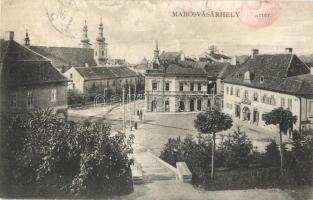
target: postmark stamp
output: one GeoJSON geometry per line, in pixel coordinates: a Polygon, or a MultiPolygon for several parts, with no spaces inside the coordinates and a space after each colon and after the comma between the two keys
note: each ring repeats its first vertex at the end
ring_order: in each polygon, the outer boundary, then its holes
{"type": "Polygon", "coordinates": [[[246,0],[246,1],[242,3],[240,10],[240,20],[244,23],[250,26],[259,28],[264,27],[271,26],[269,25],[273,24],[278,17],[281,9],[280,4],[278,0],[258,0],[254,1],[246,0]]]}
{"type": "Polygon", "coordinates": [[[52,27],[58,32],[66,37],[75,38],[75,34],[71,31],[73,22],[74,22],[76,9],[74,8],[77,8],[76,1],[65,0],[49,1],[46,0],[44,4],[45,12],[52,27]]]}

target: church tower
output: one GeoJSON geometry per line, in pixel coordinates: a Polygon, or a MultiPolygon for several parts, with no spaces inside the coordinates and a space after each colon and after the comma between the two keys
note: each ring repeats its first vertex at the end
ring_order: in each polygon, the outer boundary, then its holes
{"type": "Polygon", "coordinates": [[[26,31],[24,42],[25,41],[24,45],[27,47],[31,46],[30,45],[30,40],[27,28],[26,31]]]}
{"type": "Polygon", "coordinates": [[[153,69],[154,68],[158,68],[159,64],[160,66],[159,56],[158,41],[156,41],[156,46],[154,52],[154,56],[152,62],[153,69]]]}
{"type": "Polygon", "coordinates": [[[85,19],[85,24],[83,28],[83,32],[82,36],[81,43],[82,48],[90,48],[90,45],[91,47],[90,41],[88,37],[88,27],[86,23],[86,21],[85,19]]]}
{"type": "Polygon", "coordinates": [[[94,56],[98,66],[101,66],[106,64],[108,59],[107,50],[107,43],[105,41],[105,37],[103,35],[103,28],[102,19],[101,17],[100,23],[98,29],[98,37],[96,38],[96,42],[94,50],[94,56]]]}

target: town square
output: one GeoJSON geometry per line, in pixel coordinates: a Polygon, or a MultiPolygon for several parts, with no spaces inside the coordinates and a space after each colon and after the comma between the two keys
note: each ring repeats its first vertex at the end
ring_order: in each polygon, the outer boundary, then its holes
{"type": "Polygon", "coordinates": [[[234,1],[139,1],[65,0],[25,2],[21,0],[8,0],[1,2],[0,39],[0,70],[1,74],[0,95],[0,198],[9,199],[136,199],[140,200],[153,199],[208,199],[212,200],[233,199],[291,199],[313,199],[313,46],[312,17],[313,3],[278,0],[234,1]],[[304,10],[295,16],[298,7],[304,10]]]}

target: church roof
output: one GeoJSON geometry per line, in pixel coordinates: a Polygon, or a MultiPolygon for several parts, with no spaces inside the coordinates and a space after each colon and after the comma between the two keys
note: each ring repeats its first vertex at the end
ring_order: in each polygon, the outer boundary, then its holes
{"type": "Polygon", "coordinates": [[[127,67],[77,67],[75,68],[82,77],[86,80],[99,80],[103,79],[120,78],[134,77],[138,76],[138,74],[132,70],[127,67]]]}
{"type": "Polygon", "coordinates": [[[0,39],[1,53],[1,61],[3,62],[3,66],[1,70],[1,85],[5,87],[13,87],[42,84],[64,82],[70,81],[65,77],[51,64],[50,60],[39,54],[23,46],[12,40],[7,41],[0,39]]]}
{"type": "Polygon", "coordinates": [[[52,61],[53,65],[59,68],[63,66],[71,66],[80,67],[85,66],[85,63],[88,63],[89,66],[93,66],[97,64],[96,63],[94,59],[94,50],[92,49],[83,48],[65,47],[55,47],[35,46],[30,46],[30,49],[48,58],[52,61]]]}
{"type": "Polygon", "coordinates": [[[224,80],[225,82],[235,84],[242,85],[255,88],[292,94],[303,95],[313,95],[313,77],[310,73],[310,69],[294,54],[277,54],[273,55],[257,55],[252,58],[250,57],[246,62],[241,65],[224,80]],[[250,81],[245,80],[245,73],[249,73],[250,81]]]}

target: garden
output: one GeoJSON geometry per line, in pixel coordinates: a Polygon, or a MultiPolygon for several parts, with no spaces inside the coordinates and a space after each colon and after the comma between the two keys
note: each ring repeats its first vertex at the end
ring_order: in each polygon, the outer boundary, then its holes
{"type": "Polygon", "coordinates": [[[265,117],[268,124],[275,124],[280,125],[282,131],[278,134],[283,134],[289,131],[293,131],[293,138],[291,144],[291,148],[287,149],[285,144],[272,141],[266,148],[265,152],[259,152],[257,148],[253,146],[251,141],[243,131],[239,127],[231,133],[223,137],[218,145],[215,144],[215,134],[223,130],[228,130],[232,125],[232,121],[230,117],[217,110],[212,110],[198,114],[194,124],[200,133],[197,138],[190,136],[183,139],[179,137],[175,138],[170,138],[161,152],[160,158],[172,165],[176,168],[176,162],[185,162],[193,174],[192,183],[196,186],[212,190],[235,189],[263,188],[270,187],[285,187],[293,185],[312,185],[313,175],[313,131],[302,131],[301,134],[295,130],[290,130],[293,123],[286,123],[286,119],[290,118],[289,122],[293,122],[296,120],[289,111],[280,109],[274,110],[265,117]]]}
{"type": "Polygon", "coordinates": [[[133,151],[132,146],[134,138],[132,134],[127,138],[124,133],[119,132],[112,134],[111,127],[107,124],[88,123],[90,122],[78,123],[64,120],[59,118],[49,110],[39,110],[29,115],[25,120],[18,118],[10,122],[7,120],[2,120],[1,143],[1,172],[0,176],[1,196],[8,198],[101,198],[117,195],[127,194],[133,191],[133,187],[132,176],[130,166],[134,161],[129,157],[133,151]]]}

